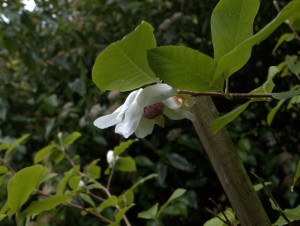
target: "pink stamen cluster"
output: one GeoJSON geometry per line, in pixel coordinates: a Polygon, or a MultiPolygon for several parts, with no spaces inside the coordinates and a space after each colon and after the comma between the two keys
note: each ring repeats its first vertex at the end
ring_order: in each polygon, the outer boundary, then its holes
{"type": "Polygon", "coordinates": [[[164,104],[160,102],[158,103],[156,103],[146,107],[144,109],[143,117],[149,119],[153,119],[162,114],[164,109],[164,104]]]}

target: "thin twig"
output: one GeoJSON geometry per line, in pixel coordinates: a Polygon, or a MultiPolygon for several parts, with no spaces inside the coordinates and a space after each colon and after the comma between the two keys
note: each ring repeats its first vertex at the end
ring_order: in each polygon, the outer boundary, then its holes
{"type": "Polygon", "coordinates": [[[216,207],[219,212],[221,212],[225,219],[227,223],[227,224],[232,225],[230,221],[224,212],[222,205],[217,203],[211,198],[209,198],[209,202],[210,200],[216,207]]]}
{"type": "Polygon", "coordinates": [[[185,90],[177,90],[177,93],[180,94],[188,94],[194,96],[205,96],[220,97],[232,99],[246,99],[259,98],[274,99],[272,94],[270,93],[229,93],[225,94],[224,92],[197,92],[185,90]]]}
{"type": "Polygon", "coordinates": [[[267,194],[276,206],[277,207],[280,214],[285,220],[288,224],[289,225],[291,226],[291,222],[285,214],[274,197],[266,185],[264,179],[260,177],[252,171],[249,172],[262,184],[262,185],[267,194]]]}
{"type": "Polygon", "coordinates": [[[214,212],[208,208],[206,207],[205,206],[205,210],[212,214],[213,216],[217,218],[224,223],[230,226],[232,225],[230,223],[229,225],[227,221],[223,219],[214,212]]]}

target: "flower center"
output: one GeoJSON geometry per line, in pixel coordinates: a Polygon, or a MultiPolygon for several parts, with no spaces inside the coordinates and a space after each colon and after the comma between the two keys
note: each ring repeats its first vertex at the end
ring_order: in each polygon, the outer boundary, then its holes
{"type": "Polygon", "coordinates": [[[149,119],[153,119],[162,114],[164,109],[164,104],[160,102],[158,103],[156,103],[146,107],[144,109],[143,117],[149,119]]]}

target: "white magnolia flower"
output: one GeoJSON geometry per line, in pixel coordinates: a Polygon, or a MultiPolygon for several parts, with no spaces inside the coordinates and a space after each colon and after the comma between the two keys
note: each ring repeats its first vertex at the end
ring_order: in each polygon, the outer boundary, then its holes
{"type": "Polygon", "coordinates": [[[186,118],[194,121],[194,115],[189,110],[190,106],[185,106],[185,99],[179,96],[176,96],[177,93],[175,89],[166,84],[154,84],[143,89],[141,88],[130,93],[123,105],[122,105],[111,114],[99,118],[94,121],[95,126],[101,129],[116,125],[115,132],[122,135],[127,138],[135,132],[136,136],[140,138],[143,138],[152,132],[155,124],[163,127],[164,123],[162,113],[171,119],[176,120],[186,118]]]}
{"type": "Polygon", "coordinates": [[[112,167],[114,166],[119,157],[119,156],[114,157],[114,152],[113,150],[109,150],[107,153],[106,158],[108,164],[112,167]]]}

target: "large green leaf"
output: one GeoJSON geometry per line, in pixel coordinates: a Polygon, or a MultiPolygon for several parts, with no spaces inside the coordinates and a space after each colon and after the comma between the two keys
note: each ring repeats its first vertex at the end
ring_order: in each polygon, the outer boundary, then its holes
{"type": "MultiPolygon", "coordinates": [[[[218,218],[220,218],[224,220],[225,222],[226,220],[224,216],[224,214],[225,214],[227,218],[230,222],[234,222],[235,220],[235,215],[232,209],[230,208],[229,208],[224,211],[225,212],[219,213],[217,216],[219,217],[215,217],[211,219],[206,222],[205,222],[204,226],[224,226],[229,225],[225,223],[218,218]]],[[[234,223],[233,225],[235,225],[234,223]]]]}
{"type": "Polygon", "coordinates": [[[223,84],[222,80],[212,83],[215,68],[215,64],[214,60],[210,57],[200,52],[187,47],[179,46],[165,46],[148,50],[148,58],[151,69],[155,72],[157,76],[165,82],[169,84],[173,87],[179,89],[197,91],[218,91],[222,90],[223,84]]]}
{"type": "MultiPolygon", "coordinates": [[[[211,26],[212,38],[214,49],[214,57],[216,61],[221,57],[232,50],[243,41],[253,35],[253,23],[259,7],[259,0],[221,0],[217,5],[214,10],[212,14],[211,21],[211,26]]],[[[241,64],[245,64],[249,58],[251,53],[251,49],[250,49],[239,57],[241,64]]]]}
{"type": "Polygon", "coordinates": [[[8,196],[8,207],[14,212],[15,212],[19,211],[22,206],[28,199],[31,194],[38,185],[42,179],[43,175],[48,171],[43,166],[39,165],[35,165],[35,166],[26,167],[15,174],[14,176],[9,182],[7,186],[8,196]]]}
{"type": "Polygon", "coordinates": [[[292,185],[291,189],[293,192],[294,186],[300,177],[300,161],[299,159],[298,163],[295,175],[293,185],[292,185]]]}
{"type": "Polygon", "coordinates": [[[231,51],[220,58],[217,65],[214,78],[217,79],[223,75],[227,78],[242,67],[245,65],[241,64],[240,57],[251,49],[255,45],[266,39],[276,28],[286,20],[291,17],[300,17],[300,0],[295,0],[288,3],[273,20],[257,33],[244,41],[231,51]]]}
{"type": "Polygon", "coordinates": [[[72,196],[60,194],[52,196],[40,201],[35,201],[30,204],[24,211],[23,214],[27,216],[31,216],[36,215],[40,213],[45,211],[50,210],[56,207],[56,206],[68,201],[71,201],[71,197],[72,196]]]}
{"type": "Polygon", "coordinates": [[[143,21],[136,29],[121,40],[110,45],[103,51],[100,54],[97,58],[92,71],[92,77],[95,84],[102,90],[109,90],[126,91],[135,89],[147,84],[159,81],[149,67],[147,59],[147,49],[156,47],[156,42],[153,33],[153,29],[151,25],[143,21]]]}

